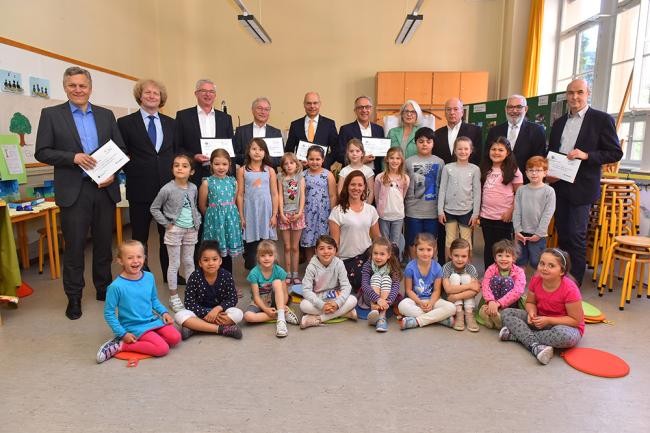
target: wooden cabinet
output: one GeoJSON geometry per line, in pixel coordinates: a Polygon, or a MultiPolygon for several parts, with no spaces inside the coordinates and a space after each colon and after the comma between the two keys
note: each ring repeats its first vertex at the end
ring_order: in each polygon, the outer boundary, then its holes
{"type": "Polygon", "coordinates": [[[459,96],[461,88],[461,72],[434,72],[432,75],[432,82],[433,92],[431,102],[432,105],[443,105],[450,98],[459,96]]]}
{"type": "Polygon", "coordinates": [[[432,94],[432,72],[406,72],[404,75],[404,97],[403,101],[410,99],[414,100],[419,103],[425,103],[431,100],[432,94]]]}
{"type": "Polygon", "coordinates": [[[376,104],[381,105],[401,105],[405,101],[404,93],[405,72],[378,72],[376,80],[376,104]]]}
{"type": "Polygon", "coordinates": [[[461,72],[460,91],[460,97],[464,104],[467,104],[487,101],[488,97],[488,72],[461,72]]]}

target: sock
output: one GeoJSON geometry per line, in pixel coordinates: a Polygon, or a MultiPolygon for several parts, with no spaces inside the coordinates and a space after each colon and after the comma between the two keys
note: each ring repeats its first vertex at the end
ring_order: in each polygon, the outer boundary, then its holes
{"type": "Polygon", "coordinates": [[[278,309],[277,312],[277,320],[280,321],[286,321],[285,318],[285,310],[283,309],[278,309]]]}
{"type": "Polygon", "coordinates": [[[170,299],[180,298],[179,297],[179,295],[177,294],[173,295],[170,295],[170,299]]]}
{"type": "Polygon", "coordinates": [[[381,310],[383,311],[379,311],[379,318],[385,318],[386,314],[386,310],[381,310]]]}

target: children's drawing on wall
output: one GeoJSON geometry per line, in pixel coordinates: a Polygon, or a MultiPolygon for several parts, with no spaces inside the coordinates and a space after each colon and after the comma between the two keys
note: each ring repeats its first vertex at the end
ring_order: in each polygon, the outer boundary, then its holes
{"type": "Polygon", "coordinates": [[[30,122],[28,118],[20,112],[15,112],[10,121],[10,132],[18,134],[20,140],[19,144],[24,147],[26,143],[24,138],[25,134],[30,134],[32,131],[32,127],[30,122]]]}
{"type": "Polygon", "coordinates": [[[48,79],[39,78],[35,77],[29,77],[29,86],[31,90],[31,96],[45,98],[50,98],[50,93],[49,89],[50,85],[48,79]]]}
{"type": "Polygon", "coordinates": [[[20,94],[24,93],[24,89],[22,86],[21,74],[16,72],[5,70],[0,70],[0,82],[2,85],[2,91],[7,92],[20,94]]]}

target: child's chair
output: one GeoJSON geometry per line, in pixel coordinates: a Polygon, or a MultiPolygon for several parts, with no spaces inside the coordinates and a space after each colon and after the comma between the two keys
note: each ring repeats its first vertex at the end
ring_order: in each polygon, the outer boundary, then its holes
{"type": "MultiPolygon", "coordinates": [[[[38,254],[39,274],[43,274],[44,264],[44,242],[47,236],[46,230],[45,228],[41,228],[36,231],[39,233],[38,250],[38,254]]],[[[65,250],[65,246],[62,234],[62,231],[60,227],[57,227],[57,234],[56,234],[59,238],[59,245],[65,250]]]]}

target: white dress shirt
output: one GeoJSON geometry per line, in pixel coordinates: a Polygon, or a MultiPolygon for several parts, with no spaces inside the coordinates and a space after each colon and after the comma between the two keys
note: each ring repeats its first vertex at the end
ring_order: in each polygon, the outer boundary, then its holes
{"type": "Polygon", "coordinates": [[[255,138],[264,138],[266,135],[266,124],[262,125],[263,126],[258,126],[257,123],[253,122],[253,135],[251,135],[255,138]]]}
{"type": "MultiPolygon", "coordinates": [[[[309,138],[308,135],[309,122],[310,120],[309,116],[305,116],[304,127],[305,133],[305,137],[309,138]]],[[[313,120],[314,122],[314,133],[315,135],[316,131],[318,124],[319,119],[319,115],[316,115],[313,120]]]]}
{"type": "Polygon", "coordinates": [[[454,155],[454,144],[459,132],[462,121],[460,121],[453,127],[449,127],[449,125],[447,125],[448,131],[448,144],[451,156],[452,155],[454,155]]]}
{"type": "Polygon", "coordinates": [[[197,106],[197,110],[199,122],[201,133],[201,137],[206,138],[214,138],[216,134],[216,129],[215,112],[213,107],[210,112],[206,114],[201,107],[197,106]]]}
{"type": "Polygon", "coordinates": [[[576,141],[582,125],[586,111],[588,110],[589,106],[587,106],[575,114],[568,113],[568,118],[562,133],[560,142],[561,144],[559,149],[560,153],[567,154],[575,148],[576,141]]]}
{"type": "Polygon", "coordinates": [[[508,122],[508,126],[507,137],[510,142],[511,148],[511,150],[514,150],[515,144],[521,129],[524,119],[523,115],[522,118],[515,124],[508,122]],[[513,131],[513,126],[517,126],[516,127],[513,131]]]}

